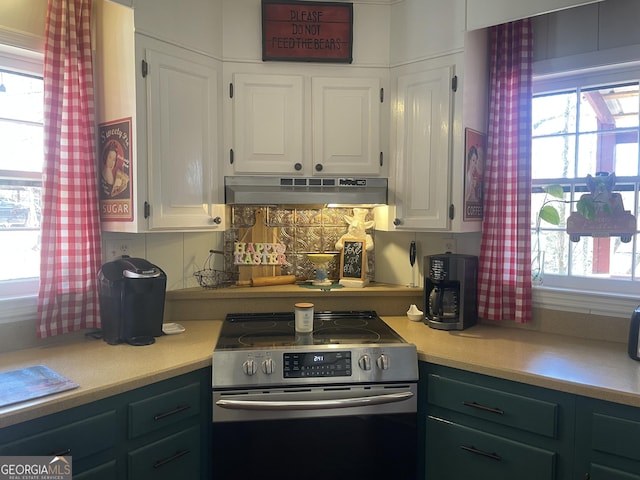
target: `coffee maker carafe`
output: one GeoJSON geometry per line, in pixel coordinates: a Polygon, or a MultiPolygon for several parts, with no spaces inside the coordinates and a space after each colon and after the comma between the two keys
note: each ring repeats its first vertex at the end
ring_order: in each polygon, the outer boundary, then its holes
{"type": "Polygon", "coordinates": [[[428,326],[435,329],[446,330],[462,330],[471,326],[477,322],[477,282],[478,260],[477,256],[449,253],[441,254],[424,257],[424,269],[425,273],[424,290],[425,319],[428,326]]]}

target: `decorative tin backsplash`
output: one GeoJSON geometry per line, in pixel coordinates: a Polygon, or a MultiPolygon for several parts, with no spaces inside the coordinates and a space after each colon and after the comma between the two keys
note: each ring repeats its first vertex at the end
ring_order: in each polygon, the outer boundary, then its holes
{"type": "MultiPolygon", "coordinates": [[[[333,280],[339,280],[340,253],[334,245],[348,230],[349,225],[344,216],[353,216],[353,208],[319,208],[315,209],[256,206],[233,206],[231,210],[231,227],[225,231],[225,269],[229,271],[234,269],[243,268],[233,264],[234,241],[243,242],[248,230],[255,225],[256,217],[264,218],[265,226],[277,232],[278,242],[285,245],[288,265],[282,266],[282,275],[294,275],[300,279],[313,279],[315,274],[314,266],[307,257],[306,253],[335,253],[335,258],[329,263],[327,271],[329,278],[333,280]]],[[[374,279],[375,249],[367,254],[367,278],[374,279]]],[[[373,220],[373,211],[367,214],[366,220],[373,220]]],[[[369,232],[373,237],[373,232],[369,232]]]]}

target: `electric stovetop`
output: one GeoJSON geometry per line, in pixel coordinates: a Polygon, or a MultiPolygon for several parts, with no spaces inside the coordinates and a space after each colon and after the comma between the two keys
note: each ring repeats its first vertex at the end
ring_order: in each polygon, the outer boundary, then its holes
{"type": "Polygon", "coordinates": [[[314,313],[313,334],[296,335],[294,313],[288,312],[237,314],[228,314],[223,324],[215,350],[244,349],[262,349],[266,348],[294,346],[302,343],[306,345],[377,344],[407,343],[373,311],[323,311],[314,313]]]}

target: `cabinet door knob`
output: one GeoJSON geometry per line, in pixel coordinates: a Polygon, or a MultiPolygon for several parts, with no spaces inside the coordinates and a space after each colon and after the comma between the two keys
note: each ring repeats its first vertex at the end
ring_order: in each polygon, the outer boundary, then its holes
{"type": "Polygon", "coordinates": [[[397,218],[396,217],[393,221],[393,224],[396,226],[398,226],[402,224],[402,223],[401,219],[397,218]]]}
{"type": "Polygon", "coordinates": [[[298,162],[299,163],[295,163],[294,168],[297,172],[298,171],[302,170],[302,164],[298,162]]]}
{"type": "Polygon", "coordinates": [[[222,221],[221,217],[217,216],[216,217],[210,218],[209,222],[213,224],[220,225],[222,221]]]}
{"type": "Polygon", "coordinates": [[[323,170],[323,165],[319,163],[315,165],[315,170],[319,172],[323,170]]]}

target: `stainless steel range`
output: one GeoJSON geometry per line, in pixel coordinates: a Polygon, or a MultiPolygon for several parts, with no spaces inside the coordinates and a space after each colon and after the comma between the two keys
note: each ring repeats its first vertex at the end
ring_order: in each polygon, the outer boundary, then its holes
{"type": "Polygon", "coordinates": [[[358,476],[368,472],[368,478],[414,478],[416,430],[418,364],[416,347],[406,342],[373,311],[315,312],[313,334],[296,336],[293,312],[246,314],[229,314],[223,323],[212,361],[214,452],[224,452],[213,465],[217,478],[250,478],[252,474],[260,475],[276,468],[278,452],[299,451],[301,442],[313,442],[309,446],[326,444],[322,465],[314,465],[314,471],[301,476],[300,470],[290,476],[278,470],[279,478],[336,478],[335,471],[351,472],[358,476]],[[263,460],[255,463],[241,460],[249,447],[252,460],[258,456],[263,460]],[[242,475],[238,477],[237,462],[243,465],[242,475]],[[246,442],[259,444],[252,450],[246,442]]]}

